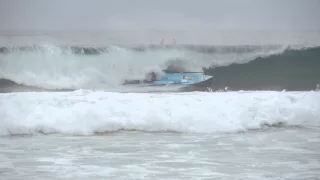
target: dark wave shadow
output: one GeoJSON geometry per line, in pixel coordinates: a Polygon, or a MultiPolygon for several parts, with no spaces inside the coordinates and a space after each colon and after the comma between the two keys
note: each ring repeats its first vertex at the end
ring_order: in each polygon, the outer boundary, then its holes
{"type": "Polygon", "coordinates": [[[227,86],[229,90],[273,90],[280,91],[285,89],[288,91],[304,91],[315,90],[320,82],[320,47],[316,47],[300,50],[286,50],[283,54],[272,55],[268,57],[259,57],[248,63],[242,64],[232,64],[228,66],[204,69],[205,73],[214,76],[214,80],[212,81],[211,88],[215,90],[223,89],[227,86]]]}

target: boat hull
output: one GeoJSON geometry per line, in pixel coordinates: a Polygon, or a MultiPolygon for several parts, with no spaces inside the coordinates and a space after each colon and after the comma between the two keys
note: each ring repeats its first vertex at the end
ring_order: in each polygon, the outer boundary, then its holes
{"type": "Polygon", "coordinates": [[[212,76],[204,75],[202,74],[204,73],[197,73],[189,72],[187,73],[168,73],[163,76],[160,80],[152,81],[141,81],[137,80],[127,81],[124,85],[131,87],[133,87],[147,89],[154,92],[155,91],[208,91],[208,89],[211,85],[213,78],[212,76]]]}

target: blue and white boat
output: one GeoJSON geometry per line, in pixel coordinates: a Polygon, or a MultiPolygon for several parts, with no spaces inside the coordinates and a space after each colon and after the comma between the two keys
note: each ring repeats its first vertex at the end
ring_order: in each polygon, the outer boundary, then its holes
{"type": "Polygon", "coordinates": [[[213,76],[203,75],[203,73],[197,72],[186,72],[184,73],[167,73],[162,76],[160,80],[157,80],[150,82],[150,85],[156,86],[159,85],[189,85],[194,84],[208,80],[209,79],[213,76]]]}
{"type": "Polygon", "coordinates": [[[155,73],[151,72],[151,80],[135,80],[127,81],[123,84],[126,85],[137,85],[137,87],[154,87],[169,86],[173,86],[177,87],[182,88],[185,90],[198,90],[207,89],[208,86],[210,86],[210,83],[213,78],[213,76],[208,75],[204,75],[203,72],[188,72],[170,73],[166,73],[162,75],[163,76],[157,78],[155,73]]]}

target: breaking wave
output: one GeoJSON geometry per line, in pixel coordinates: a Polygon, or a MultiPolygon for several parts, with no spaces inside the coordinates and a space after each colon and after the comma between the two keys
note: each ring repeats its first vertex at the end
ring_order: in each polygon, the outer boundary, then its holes
{"type": "Polygon", "coordinates": [[[97,92],[78,90],[73,92],[63,92],[57,93],[41,92],[0,94],[0,135],[7,135],[44,134],[56,133],[76,135],[91,135],[97,133],[134,130],[138,131],[159,132],[208,133],[241,132],[254,129],[260,129],[266,126],[277,126],[281,124],[285,126],[294,126],[312,128],[320,127],[320,94],[316,92],[246,92],[208,93],[204,92],[159,94],[139,93],[125,93],[97,92]]]}
{"type": "Polygon", "coordinates": [[[160,74],[164,71],[203,71],[207,74],[216,77],[210,86],[215,90],[227,87],[234,90],[312,90],[320,83],[320,47],[298,47],[277,45],[267,46],[244,45],[240,46],[198,46],[193,45],[141,46],[130,47],[112,46],[95,48],[91,47],[63,47],[51,45],[35,45],[33,46],[13,46],[0,48],[0,78],[1,92],[9,92],[22,89],[33,90],[37,89],[60,90],[88,89],[95,90],[111,90],[115,91],[126,88],[121,85],[125,80],[138,79],[143,79],[149,71],[154,71],[160,74]]]}

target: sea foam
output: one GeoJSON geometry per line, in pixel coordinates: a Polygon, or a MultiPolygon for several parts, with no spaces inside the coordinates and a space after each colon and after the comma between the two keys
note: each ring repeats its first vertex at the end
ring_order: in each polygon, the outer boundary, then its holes
{"type": "Polygon", "coordinates": [[[267,125],[271,126],[281,124],[292,126],[320,126],[320,92],[225,92],[207,93],[203,92],[158,94],[136,93],[122,93],[98,92],[79,90],[72,92],[50,93],[13,93],[0,95],[0,135],[10,135],[48,133],[76,134],[87,135],[98,133],[125,130],[132,130],[153,132],[166,131],[193,133],[206,133],[235,132],[258,129],[267,125]]]}

